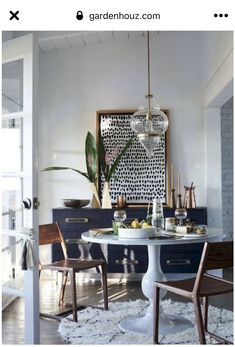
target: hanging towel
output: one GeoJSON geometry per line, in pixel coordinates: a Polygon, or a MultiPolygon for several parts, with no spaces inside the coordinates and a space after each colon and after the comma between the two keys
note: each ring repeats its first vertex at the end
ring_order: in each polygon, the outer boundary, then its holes
{"type": "Polygon", "coordinates": [[[22,249],[22,253],[20,261],[21,270],[27,270],[26,258],[27,254],[27,241],[24,241],[22,249]]]}
{"type": "Polygon", "coordinates": [[[33,253],[33,248],[32,244],[30,240],[25,240],[23,244],[22,251],[21,260],[20,258],[20,263],[21,269],[25,271],[26,270],[29,268],[31,268],[36,265],[33,253]]]}

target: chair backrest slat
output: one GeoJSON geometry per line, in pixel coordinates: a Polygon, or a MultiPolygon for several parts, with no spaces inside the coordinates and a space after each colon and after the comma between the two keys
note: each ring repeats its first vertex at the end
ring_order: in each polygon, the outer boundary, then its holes
{"type": "Polygon", "coordinates": [[[39,245],[47,245],[51,244],[60,243],[62,248],[63,252],[65,258],[68,258],[67,253],[67,249],[65,241],[60,229],[58,223],[53,223],[55,224],[49,224],[39,225],[39,245]]]}
{"type": "Polygon", "coordinates": [[[200,290],[200,286],[202,282],[203,276],[206,270],[225,269],[233,266],[233,241],[225,241],[223,242],[216,242],[212,243],[206,242],[203,249],[201,258],[196,278],[193,291],[196,293],[200,290]]]}
{"type": "Polygon", "coordinates": [[[57,224],[46,224],[44,225],[40,225],[39,228],[39,245],[46,245],[56,243],[61,243],[61,238],[57,224]]]}

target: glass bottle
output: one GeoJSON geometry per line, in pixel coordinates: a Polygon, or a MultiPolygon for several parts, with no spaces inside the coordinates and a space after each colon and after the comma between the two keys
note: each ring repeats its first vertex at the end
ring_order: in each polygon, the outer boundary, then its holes
{"type": "Polygon", "coordinates": [[[153,201],[152,218],[152,225],[157,227],[156,228],[157,232],[161,232],[164,228],[164,221],[163,208],[162,203],[160,198],[154,198],[153,201]]]}

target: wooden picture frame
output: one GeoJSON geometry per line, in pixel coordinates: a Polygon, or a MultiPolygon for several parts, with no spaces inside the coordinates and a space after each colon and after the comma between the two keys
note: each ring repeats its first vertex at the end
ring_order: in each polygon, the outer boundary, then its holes
{"type": "MultiPolygon", "coordinates": [[[[112,204],[116,204],[117,195],[125,195],[128,206],[145,206],[152,201],[153,197],[159,196],[162,200],[163,204],[167,207],[169,200],[170,189],[169,168],[169,128],[163,136],[159,147],[160,149],[154,157],[149,160],[144,149],[137,139],[129,125],[130,117],[136,110],[100,110],[96,112],[96,136],[98,146],[101,136],[104,143],[105,149],[110,153],[118,146],[121,150],[132,135],[134,136],[133,145],[129,148],[127,152],[123,157],[116,171],[115,180],[111,179],[110,188],[112,204]],[[163,171],[163,177],[160,175],[163,171]]],[[[104,179],[99,167],[98,178],[98,190],[100,198],[102,199],[102,192],[104,179]]],[[[168,110],[162,110],[167,116],[169,121],[169,114],[168,110]]]]}

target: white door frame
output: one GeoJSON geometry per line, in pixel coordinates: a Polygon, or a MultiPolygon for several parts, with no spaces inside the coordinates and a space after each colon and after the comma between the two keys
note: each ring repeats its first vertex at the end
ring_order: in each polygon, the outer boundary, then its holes
{"type": "MultiPolygon", "coordinates": [[[[4,42],[2,46],[2,64],[20,59],[23,59],[23,112],[17,113],[17,117],[22,116],[24,121],[23,152],[27,152],[27,160],[24,155],[23,173],[24,183],[23,190],[24,198],[29,198],[34,206],[34,198],[38,197],[37,162],[37,110],[38,88],[38,40],[36,34],[29,34],[22,37],[4,42]]],[[[24,298],[25,302],[25,344],[40,344],[40,327],[39,304],[39,278],[38,265],[31,268],[24,272],[24,291],[13,290],[10,288],[4,288],[3,292],[24,298]]],[[[33,206],[30,210],[24,211],[24,227],[28,227],[29,235],[25,235],[25,230],[13,231],[2,231],[21,239],[33,238],[33,250],[35,259],[38,260],[39,256],[38,235],[38,216],[37,209],[33,206]],[[19,233],[23,233],[22,237],[19,233]]],[[[14,118],[14,114],[5,116],[5,118],[14,118]]]]}

